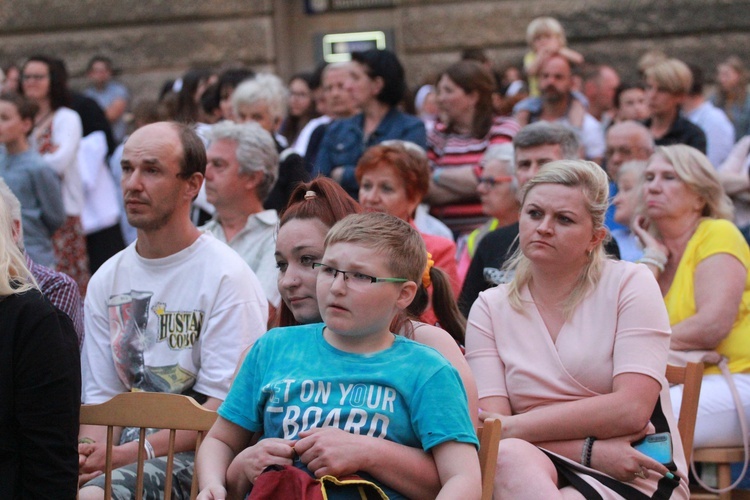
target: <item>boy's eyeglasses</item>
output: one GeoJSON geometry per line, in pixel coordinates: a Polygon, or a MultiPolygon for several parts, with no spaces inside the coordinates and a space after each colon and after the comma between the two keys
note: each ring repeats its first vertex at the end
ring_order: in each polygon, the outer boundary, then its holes
{"type": "Polygon", "coordinates": [[[402,278],[386,278],[374,277],[360,272],[339,270],[322,263],[313,263],[312,265],[313,269],[319,270],[319,277],[322,277],[332,282],[336,278],[338,274],[342,274],[344,282],[349,286],[367,285],[367,284],[387,282],[396,283],[408,282],[410,280],[402,278]]]}
{"type": "Polygon", "coordinates": [[[483,170],[480,166],[476,166],[474,171],[478,184],[484,184],[491,188],[497,185],[506,182],[512,182],[513,178],[512,176],[482,176],[483,170]]]}

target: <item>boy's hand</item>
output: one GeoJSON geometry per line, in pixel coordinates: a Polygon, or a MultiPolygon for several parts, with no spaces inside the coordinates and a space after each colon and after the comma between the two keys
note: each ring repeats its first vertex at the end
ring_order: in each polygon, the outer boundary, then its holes
{"type": "Polygon", "coordinates": [[[225,500],[227,496],[226,490],[223,486],[219,485],[210,485],[200,491],[195,500],[225,500]]]}
{"type": "Polygon", "coordinates": [[[325,475],[340,477],[356,473],[367,468],[363,461],[367,459],[367,437],[353,434],[334,427],[325,427],[312,429],[299,433],[300,438],[296,443],[294,447],[295,452],[299,455],[301,460],[314,475],[319,478],[325,475]]]}
{"type": "Polygon", "coordinates": [[[278,438],[269,438],[261,440],[256,444],[245,449],[236,456],[231,463],[227,472],[228,481],[235,474],[242,474],[254,483],[265,468],[271,465],[292,465],[295,441],[286,440],[278,438]]]}

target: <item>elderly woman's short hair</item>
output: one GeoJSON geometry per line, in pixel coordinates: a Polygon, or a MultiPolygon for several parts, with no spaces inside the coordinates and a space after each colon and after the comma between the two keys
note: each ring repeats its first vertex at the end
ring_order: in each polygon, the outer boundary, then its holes
{"type": "Polygon", "coordinates": [[[355,171],[355,179],[361,184],[363,176],[370,172],[385,168],[391,168],[402,181],[406,192],[407,198],[412,201],[417,200],[421,202],[429,188],[430,169],[427,157],[422,155],[405,141],[388,141],[388,144],[382,143],[371,147],[366,150],[358,162],[355,171]]]}
{"type": "Polygon", "coordinates": [[[504,168],[507,175],[513,178],[510,185],[513,192],[518,192],[518,183],[515,177],[516,168],[515,167],[515,157],[513,145],[510,143],[502,143],[489,146],[482,157],[480,164],[483,166],[490,162],[498,162],[504,164],[504,168]]]}
{"type": "Polygon", "coordinates": [[[667,161],[674,169],[678,177],[696,194],[703,200],[705,204],[701,215],[705,217],[732,220],[734,209],[732,202],[725,192],[713,166],[705,155],[695,148],[685,145],[679,144],[668,146],[660,146],[655,149],[652,159],[658,156],[667,161]]]}
{"type": "Polygon", "coordinates": [[[498,144],[489,146],[482,157],[481,163],[483,164],[492,161],[504,162],[508,164],[506,168],[508,175],[513,175],[515,172],[515,158],[513,145],[509,143],[502,144],[498,144]]]}
{"type": "Polygon", "coordinates": [[[258,124],[254,122],[236,123],[229,121],[222,121],[212,127],[208,135],[209,141],[228,140],[236,142],[237,146],[236,153],[240,174],[246,174],[257,172],[265,173],[263,182],[259,183],[256,191],[260,200],[264,200],[268,195],[278,177],[279,157],[275,143],[270,134],[258,124]]]}
{"type": "Polygon", "coordinates": [[[617,172],[617,181],[623,178],[625,174],[634,174],[639,181],[648,163],[647,161],[641,160],[632,160],[623,163],[620,167],[617,172]]]}
{"type": "Polygon", "coordinates": [[[254,78],[244,81],[237,87],[232,95],[232,105],[236,114],[238,111],[238,107],[242,105],[253,104],[260,102],[266,103],[272,116],[277,119],[283,119],[286,114],[288,98],[288,92],[286,87],[280,78],[270,73],[259,73],[254,78]]]}

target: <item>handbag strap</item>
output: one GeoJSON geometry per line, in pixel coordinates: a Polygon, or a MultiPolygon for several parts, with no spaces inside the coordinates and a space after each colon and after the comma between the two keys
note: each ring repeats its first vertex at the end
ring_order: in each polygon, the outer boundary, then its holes
{"type": "Polygon", "coordinates": [[[671,432],[668,422],[662,408],[661,401],[661,395],[657,400],[654,409],[650,418],[650,421],[654,427],[656,433],[671,432]]]}
{"type": "Polygon", "coordinates": [[[717,364],[728,385],[737,410],[743,440],[744,456],[744,461],[742,470],[738,478],[729,486],[722,488],[714,488],[708,485],[701,479],[696,471],[695,460],[691,458],[690,468],[697,483],[704,489],[712,493],[721,494],[729,491],[737,487],[745,477],[750,463],[750,437],[748,434],[748,426],[743,404],[732,375],[728,367],[728,358],[722,356],[720,361],[717,364]]]}
{"type": "MultiPolygon", "coordinates": [[[[664,476],[658,481],[656,490],[651,497],[627,484],[608,476],[563,459],[545,450],[541,449],[552,461],[558,473],[562,477],[588,500],[599,500],[603,497],[587,482],[578,474],[585,474],[595,479],[600,483],[621,496],[630,500],[666,500],[670,498],[673,491],[679,484],[680,480],[678,476],[671,478],[664,476]]],[[[656,401],[650,420],[654,427],[656,432],[670,432],[669,424],[663,411],[661,403],[661,396],[656,401]]],[[[676,470],[676,464],[672,463],[666,467],[672,471],[676,470]]]]}
{"type": "Polygon", "coordinates": [[[547,451],[542,449],[554,464],[558,474],[566,479],[568,483],[572,486],[588,500],[601,500],[602,496],[587,482],[578,474],[586,474],[624,498],[631,500],[668,500],[680,481],[678,477],[671,478],[664,476],[658,481],[656,490],[650,497],[644,493],[629,485],[611,477],[591,470],[565,460],[547,451]]]}

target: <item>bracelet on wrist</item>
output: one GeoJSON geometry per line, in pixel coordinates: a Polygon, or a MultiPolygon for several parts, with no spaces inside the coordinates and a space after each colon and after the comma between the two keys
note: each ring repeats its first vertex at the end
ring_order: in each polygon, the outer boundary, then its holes
{"type": "Polygon", "coordinates": [[[663,267],[665,266],[668,260],[667,255],[663,252],[655,248],[645,248],[643,255],[644,258],[653,260],[659,263],[663,267]]]}
{"type": "Polygon", "coordinates": [[[591,467],[591,459],[593,444],[596,439],[593,435],[585,439],[582,451],[581,464],[586,467],[591,467]]]}
{"type": "Polygon", "coordinates": [[[659,270],[659,272],[663,272],[665,268],[664,264],[654,259],[647,257],[642,257],[637,261],[635,262],[654,266],[655,268],[659,270]]]}
{"type": "Polygon", "coordinates": [[[155,452],[153,447],[146,437],[145,439],[144,437],[144,446],[146,453],[146,459],[149,460],[155,458],[155,452]]]}
{"type": "MultiPolygon", "coordinates": [[[[144,437],[143,446],[146,456],[145,460],[149,460],[155,458],[155,452],[153,447],[146,437],[145,439],[144,437]]],[[[140,453],[140,439],[136,439],[135,442],[137,446],[138,453],[140,453]]]]}

